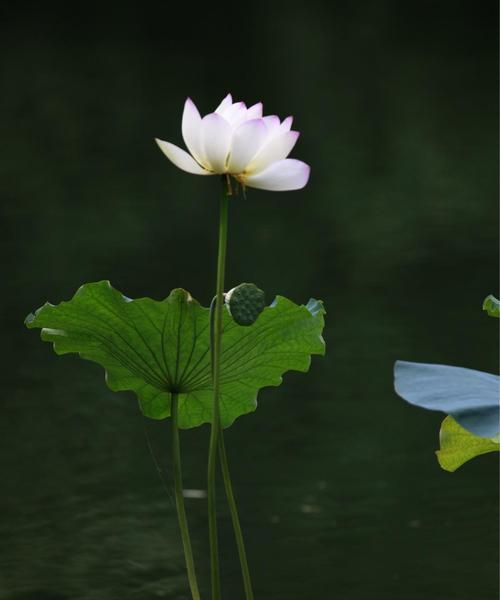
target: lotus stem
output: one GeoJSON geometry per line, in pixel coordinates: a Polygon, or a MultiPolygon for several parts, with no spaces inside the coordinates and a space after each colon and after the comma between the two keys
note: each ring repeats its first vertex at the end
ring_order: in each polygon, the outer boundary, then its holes
{"type": "MultiPolygon", "coordinates": [[[[219,406],[217,406],[218,420],[217,435],[220,461],[224,485],[238,552],[244,587],[246,600],[254,600],[252,585],[241,526],[231,480],[222,427],[221,427],[219,406]]],[[[220,355],[222,327],[220,329],[218,344],[216,344],[217,334],[217,329],[215,325],[215,319],[219,295],[217,294],[213,299],[210,306],[210,338],[212,377],[215,383],[215,372],[217,371],[217,382],[220,383],[220,355]],[[216,355],[216,345],[218,349],[216,355]]],[[[214,382],[214,405],[219,405],[219,385],[217,389],[217,400],[215,400],[215,384],[214,382]]],[[[232,192],[231,188],[228,183],[228,187],[224,189],[226,199],[232,192]]],[[[227,230],[223,237],[224,243],[224,255],[227,238],[227,230]]],[[[227,208],[225,208],[225,228],[227,229],[227,208]]],[[[220,324],[222,324],[222,301],[221,304],[221,319],[220,324]]],[[[221,221],[224,214],[221,206],[221,221]]],[[[222,262],[223,275],[224,279],[224,262],[222,262]]],[[[212,433],[215,426],[212,425],[212,433]]],[[[217,530],[214,535],[217,536],[217,530]]]]}
{"type": "Polygon", "coordinates": [[[237,508],[232,486],[229,469],[222,428],[220,428],[219,435],[219,444],[220,460],[225,490],[238,551],[245,593],[246,600],[254,600],[252,585],[241,527],[237,508]]]}
{"type": "Polygon", "coordinates": [[[220,362],[222,327],[222,317],[227,239],[228,209],[230,191],[224,177],[223,184],[223,192],[220,199],[220,212],[217,269],[215,306],[213,313],[213,342],[211,350],[212,362],[213,396],[212,421],[209,448],[208,467],[208,512],[209,534],[211,566],[211,582],[212,600],[221,600],[218,548],[216,502],[216,471],[220,416],[219,396],[220,390],[220,362]]]}
{"type": "Polygon", "coordinates": [[[178,395],[175,393],[171,393],[171,416],[172,438],[172,456],[174,479],[176,505],[187,570],[189,584],[193,600],[200,600],[200,595],[196,575],[194,562],[184,502],[181,463],[179,434],[178,423],[178,395]]]}

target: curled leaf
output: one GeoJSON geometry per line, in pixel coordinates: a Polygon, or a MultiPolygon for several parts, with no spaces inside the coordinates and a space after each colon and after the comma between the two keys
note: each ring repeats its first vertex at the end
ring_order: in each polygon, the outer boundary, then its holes
{"type": "Polygon", "coordinates": [[[499,438],[491,439],[476,436],[459,425],[451,416],[447,416],[442,423],[440,431],[440,451],[435,451],[440,465],[444,470],[452,472],[471,459],[483,454],[500,451],[500,442],[499,438]]]}
{"type": "Polygon", "coordinates": [[[483,310],[487,311],[488,316],[500,318],[500,301],[496,297],[492,295],[488,295],[485,299],[483,303],[483,310]]]}

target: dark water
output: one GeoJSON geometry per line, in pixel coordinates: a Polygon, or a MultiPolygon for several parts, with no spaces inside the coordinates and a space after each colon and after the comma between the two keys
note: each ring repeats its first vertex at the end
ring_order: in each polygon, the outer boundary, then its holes
{"type": "MultiPolygon", "coordinates": [[[[180,116],[185,95],[191,95],[207,113],[228,90],[251,103],[263,98],[267,113],[294,114],[302,137],[293,155],[313,165],[311,184],[301,192],[278,194],[252,191],[232,204],[227,286],[253,280],[272,297],[276,292],[302,302],[314,295],[327,303],[327,357],[314,359],[309,375],[288,373],[281,388],[261,391],[258,412],[238,420],[226,436],[258,600],[449,600],[494,600],[498,595],[498,457],[487,454],[452,474],[440,470],[434,456],[441,416],[406,406],[392,391],[392,364],[396,358],[458,365],[495,372],[498,358],[497,325],[480,310],[487,293],[497,293],[497,97],[496,2],[386,2],[254,4],[241,17],[230,9],[174,12],[135,5],[40,6],[5,9],[1,35],[2,119],[1,201],[3,262],[0,544],[0,600],[188,599],[171,487],[168,422],[145,422],[132,395],[111,393],[104,385],[101,368],[71,356],[59,358],[21,325],[26,314],[44,302],[68,299],[81,283],[106,278],[129,296],[164,297],[172,287],[183,286],[206,305],[213,295],[218,183],[181,174],[168,164],[151,141],[157,135],[180,143],[180,116]],[[161,482],[146,445],[145,427],[168,485],[161,482]]],[[[204,489],[208,428],[182,433],[186,488],[204,489]]],[[[225,599],[243,598],[228,512],[221,505],[221,544],[225,599]]],[[[188,499],[187,504],[204,598],[208,598],[208,551],[204,500],[188,499]]]]}

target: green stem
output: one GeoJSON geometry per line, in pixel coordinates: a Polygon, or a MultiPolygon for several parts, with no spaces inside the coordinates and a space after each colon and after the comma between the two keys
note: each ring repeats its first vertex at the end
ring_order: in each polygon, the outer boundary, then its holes
{"type": "Polygon", "coordinates": [[[184,551],[189,584],[193,600],[200,600],[200,595],[196,575],[194,562],[188,526],[184,502],[180,450],[178,423],[178,395],[175,393],[171,393],[171,413],[172,435],[172,453],[174,477],[176,506],[184,551]]]}
{"type": "MultiPolygon", "coordinates": [[[[217,432],[221,467],[226,496],[229,508],[238,551],[244,586],[246,600],[254,600],[252,585],[241,527],[237,508],[232,485],[222,429],[219,415],[217,432]]],[[[218,294],[213,299],[210,306],[210,338],[212,377],[214,377],[214,372],[216,363],[215,356],[216,334],[215,329],[215,313],[217,304],[218,294]]],[[[220,353],[217,363],[217,369],[219,372],[220,367],[220,353]]],[[[224,227],[227,231],[227,214],[226,214],[224,227]]],[[[226,234],[224,236],[224,251],[225,253],[226,234]]],[[[224,264],[222,261],[222,272],[224,276],[224,264]]],[[[220,337],[218,347],[220,351],[220,337]]],[[[223,213],[221,209],[221,220],[223,213]]]]}
{"type": "Polygon", "coordinates": [[[209,447],[208,468],[208,511],[209,533],[211,565],[211,580],[212,600],[220,600],[221,596],[220,585],[217,528],[216,503],[216,491],[215,487],[220,410],[219,403],[220,381],[220,362],[222,323],[222,316],[227,235],[229,192],[224,181],[220,204],[220,212],[218,250],[215,311],[214,312],[214,335],[212,352],[213,362],[212,368],[213,390],[212,422],[209,447]]]}
{"type": "Polygon", "coordinates": [[[239,556],[245,592],[246,600],[254,600],[251,579],[247,559],[245,547],[235,499],[232,486],[229,469],[222,428],[219,429],[219,444],[220,460],[225,489],[228,503],[239,556]]]}

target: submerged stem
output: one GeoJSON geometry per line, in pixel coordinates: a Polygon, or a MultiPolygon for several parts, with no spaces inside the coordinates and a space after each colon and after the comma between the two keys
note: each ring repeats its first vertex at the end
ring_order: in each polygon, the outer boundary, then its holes
{"type": "Polygon", "coordinates": [[[181,465],[180,448],[178,424],[178,395],[172,392],[171,399],[171,414],[172,436],[172,456],[174,479],[176,505],[186,564],[189,584],[193,600],[200,600],[200,595],[197,581],[193,556],[184,502],[181,465]]]}
{"type": "Polygon", "coordinates": [[[222,428],[220,426],[219,435],[219,444],[220,460],[225,490],[230,511],[232,523],[236,541],[239,557],[245,592],[246,600],[253,600],[254,598],[250,574],[247,559],[245,547],[237,508],[232,486],[229,469],[222,428]]]}
{"type": "Polygon", "coordinates": [[[224,181],[220,204],[220,212],[217,269],[215,308],[213,315],[212,364],[213,393],[212,422],[209,447],[208,468],[208,511],[209,533],[211,565],[211,580],[212,600],[221,600],[219,566],[216,506],[216,491],[215,487],[220,410],[219,404],[220,382],[220,360],[222,325],[222,317],[227,236],[229,192],[224,181]]]}

